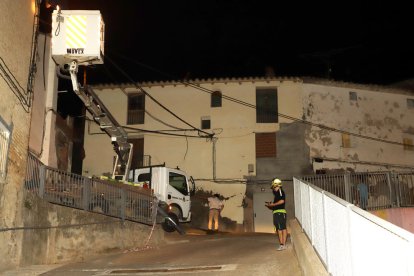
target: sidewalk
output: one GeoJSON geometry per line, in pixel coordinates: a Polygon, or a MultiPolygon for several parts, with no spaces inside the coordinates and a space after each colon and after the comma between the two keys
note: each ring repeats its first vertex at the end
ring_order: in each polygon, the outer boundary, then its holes
{"type": "Polygon", "coordinates": [[[14,270],[9,270],[4,272],[0,272],[0,276],[34,276],[41,275],[41,274],[57,268],[66,264],[55,264],[53,265],[34,265],[25,267],[21,267],[14,270]]]}

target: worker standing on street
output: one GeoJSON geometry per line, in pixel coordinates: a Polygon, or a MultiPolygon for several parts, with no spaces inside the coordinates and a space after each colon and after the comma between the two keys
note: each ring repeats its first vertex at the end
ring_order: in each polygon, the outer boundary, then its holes
{"type": "Polygon", "coordinates": [[[286,220],[285,197],[285,193],[282,189],[282,183],[280,179],[276,178],[272,180],[271,188],[273,192],[274,196],[273,202],[267,202],[265,206],[272,210],[273,214],[273,223],[277,232],[279,240],[279,246],[277,249],[278,251],[286,249],[287,231],[286,224],[286,220]]]}
{"type": "Polygon", "coordinates": [[[220,195],[218,194],[214,194],[214,196],[208,198],[209,212],[208,230],[210,231],[215,230],[213,231],[218,231],[219,223],[219,217],[220,213],[224,207],[224,204],[222,200],[220,200],[220,195]],[[213,219],[214,221],[214,229],[212,228],[213,226],[213,219]]]}

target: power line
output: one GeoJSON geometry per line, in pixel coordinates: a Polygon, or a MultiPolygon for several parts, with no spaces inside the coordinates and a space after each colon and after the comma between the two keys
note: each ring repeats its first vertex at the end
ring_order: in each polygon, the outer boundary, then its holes
{"type": "MultiPolygon", "coordinates": [[[[327,130],[332,132],[336,132],[374,141],[404,146],[406,144],[402,143],[383,139],[355,133],[320,124],[315,123],[280,113],[276,113],[281,117],[295,122],[299,122],[308,125],[317,127],[321,129],[327,130]]],[[[169,77],[173,79],[176,77],[175,76],[161,71],[150,66],[126,57],[120,54],[116,54],[120,57],[129,61],[156,72],[169,77]]],[[[211,94],[215,92],[215,91],[209,89],[193,83],[179,80],[176,81],[178,82],[204,92],[211,94]]],[[[224,95],[222,95],[222,98],[227,100],[250,108],[257,109],[256,105],[251,104],[235,98],[224,95]]]]}
{"type": "Polygon", "coordinates": [[[211,138],[215,135],[210,133],[209,133],[198,128],[197,128],[184,120],[177,115],[165,106],[162,104],[148,93],[140,86],[136,84],[132,78],[121,68],[110,58],[106,55],[105,57],[112,63],[114,67],[118,70],[128,79],[133,83],[134,83],[135,87],[137,88],[143,93],[156,103],[161,107],[172,115],[179,120],[185,124],[200,132],[208,136],[203,138],[211,138]]]}
{"type": "MultiPolygon", "coordinates": [[[[133,127],[124,126],[120,126],[124,129],[127,130],[127,129],[141,132],[158,134],[163,135],[180,137],[191,138],[209,138],[204,136],[198,135],[198,136],[182,134],[170,133],[168,132],[179,131],[198,131],[194,129],[189,129],[169,130],[150,130],[133,127]]],[[[90,135],[105,134],[107,133],[101,132],[97,132],[93,133],[87,133],[90,135]]],[[[84,119],[90,122],[95,122],[94,120],[87,117],[84,119]]],[[[126,132],[129,133],[133,133],[131,132],[126,132]]],[[[78,117],[83,117],[81,116],[80,116],[78,117]]]]}
{"type": "MultiPolygon", "coordinates": [[[[210,138],[208,137],[204,137],[200,135],[196,136],[181,134],[171,133],[165,132],[162,130],[148,130],[132,127],[122,126],[122,128],[126,129],[139,131],[144,132],[159,134],[166,135],[182,137],[197,138],[210,138]]],[[[168,131],[167,129],[166,131],[168,131]]]]}

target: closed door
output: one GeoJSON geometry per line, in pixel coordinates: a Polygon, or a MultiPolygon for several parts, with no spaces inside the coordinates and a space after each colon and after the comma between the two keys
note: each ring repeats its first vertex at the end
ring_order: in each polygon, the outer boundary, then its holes
{"type": "Polygon", "coordinates": [[[253,193],[253,200],[254,222],[254,232],[270,233],[274,233],[273,220],[272,215],[272,211],[265,206],[265,202],[273,201],[273,194],[270,192],[264,193],[253,193]]]}

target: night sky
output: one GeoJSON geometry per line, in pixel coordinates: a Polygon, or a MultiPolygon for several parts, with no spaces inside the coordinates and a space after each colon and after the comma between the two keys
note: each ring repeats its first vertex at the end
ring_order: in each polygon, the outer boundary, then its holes
{"type": "Polygon", "coordinates": [[[229,0],[189,1],[80,0],[60,1],[64,9],[84,9],[101,10],[105,23],[105,64],[87,68],[88,83],[117,83],[135,81],[149,81],[181,79],[264,76],[267,68],[273,68],[276,76],[313,76],[360,83],[388,84],[414,78],[413,63],[414,59],[412,11],[406,4],[398,6],[395,2],[383,4],[379,1],[375,1],[353,4],[349,1],[322,3],[310,1],[303,3],[295,1],[258,1],[248,4],[241,1],[229,0]],[[130,78],[119,72],[111,61],[124,70],[130,78]]]}

